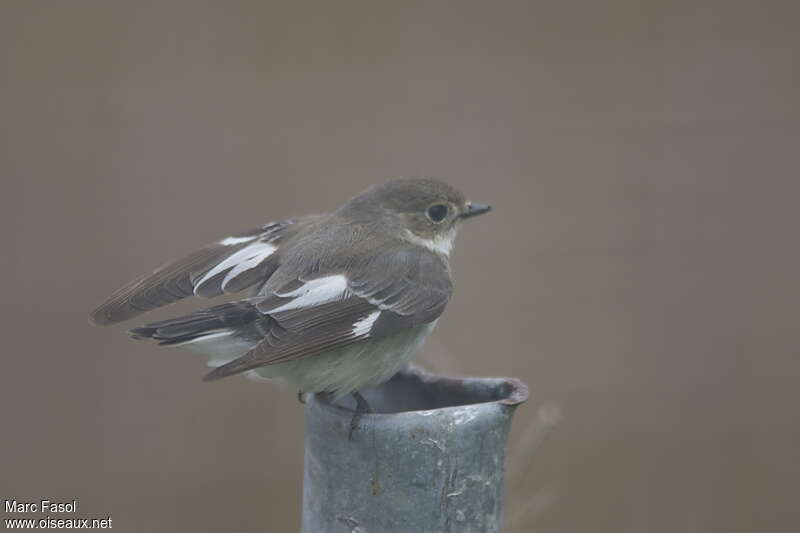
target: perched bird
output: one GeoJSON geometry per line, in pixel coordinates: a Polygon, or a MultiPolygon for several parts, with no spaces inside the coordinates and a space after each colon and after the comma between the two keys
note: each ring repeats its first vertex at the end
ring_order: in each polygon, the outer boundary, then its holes
{"type": "Polygon", "coordinates": [[[215,368],[204,378],[209,381],[248,371],[264,378],[284,378],[305,392],[328,392],[338,397],[353,393],[360,410],[369,410],[359,390],[387,381],[419,350],[446,306],[453,290],[448,259],[461,221],[490,210],[488,205],[468,202],[460,192],[445,183],[430,179],[398,179],[368,188],[331,214],[310,215],[271,223],[215,242],[122,287],[91,314],[91,322],[100,325],[114,324],[190,296],[209,298],[253,288],[251,297],[129,330],[134,339],[153,339],[164,345],[185,348],[210,356],[209,365],[215,368]]]}

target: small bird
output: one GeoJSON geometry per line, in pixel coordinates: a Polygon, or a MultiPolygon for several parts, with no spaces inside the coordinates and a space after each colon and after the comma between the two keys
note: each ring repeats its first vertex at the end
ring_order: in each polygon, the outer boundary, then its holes
{"type": "Polygon", "coordinates": [[[361,412],[370,408],[358,391],[390,379],[421,347],[449,301],[453,288],[448,260],[461,220],[490,211],[490,206],[466,201],[462,193],[445,183],[430,178],[396,179],[366,189],[331,214],[311,215],[277,221],[219,240],[125,285],[91,313],[91,321],[98,325],[114,324],[190,296],[211,297],[252,289],[251,297],[129,330],[135,339],[153,339],[161,345],[184,348],[210,356],[209,365],[215,368],[204,379],[210,381],[248,371],[262,378],[284,378],[304,392],[326,392],[338,398],[352,393],[361,412]]]}

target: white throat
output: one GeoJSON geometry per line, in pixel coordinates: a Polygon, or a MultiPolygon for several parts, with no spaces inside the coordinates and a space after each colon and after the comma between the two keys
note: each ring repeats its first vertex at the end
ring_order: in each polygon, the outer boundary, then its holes
{"type": "Polygon", "coordinates": [[[457,233],[457,229],[454,227],[449,230],[432,238],[423,238],[416,235],[409,230],[405,230],[407,240],[415,244],[423,246],[435,252],[449,257],[453,247],[457,233]]]}

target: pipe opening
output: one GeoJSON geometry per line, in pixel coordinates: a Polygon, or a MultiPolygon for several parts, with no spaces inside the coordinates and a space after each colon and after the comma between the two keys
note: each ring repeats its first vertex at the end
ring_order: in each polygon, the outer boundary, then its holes
{"type": "MultiPolygon", "coordinates": [[[[400,372],[384,384],[361,391],[375,413],[382,414],[438,409],[448,407],[495,402],[511,405],[516,405],[526,400],[528,396],[527,388],[519,380],[506,378],[462,378],[464,379],[440,377],[425,373],[420,369],[413,367],[400,372]]],[[[350,411],[355,410],[355,402],[352,397],[348,396],[333,402],[323,397],[318,398],[322,403],[346,409],[350,411]]]]}

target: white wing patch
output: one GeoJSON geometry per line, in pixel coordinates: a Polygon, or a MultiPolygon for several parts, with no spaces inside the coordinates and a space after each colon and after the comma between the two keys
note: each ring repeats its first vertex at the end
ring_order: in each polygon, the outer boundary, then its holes
{"type": "Polygon", "coordinates": [[[381,311],[374,311],[365,317],[355,323],[352,330],[353,335],[358,336],[367,334],[371,331],[372,327],[377,319],[381,313],[381,311]]]}
{"type": "Polygon", "coordinates": [[[257,267],[268,257],[277,250],[277,247],[271,244],[262,242],[255,242],[231,255],[207,272],[195,285],[195,294],[201,285],[215,276],[227,270],[232,269],[225,277],[222,283],[222,289],[224,290],[226,284],[240,274],[246,271],[257,267]]]}
{"type": "Polygon", "coordinates": [[[333,275],[310,280],[300,287],[286,293],[276,293],[276,296],[283,298],[293,298],[292,300],[276,308],[269,310],[269,312],[280,312],[299,308],[314,307],[326,303],[344,298],[347,292],[347,278],[343,275],[333,275]]]}
{"type": "Polygon", "coordinates": [[[218,243],[226,246],[230,246],[254,240],[259,236],[250,236],[248,237],[229,237],[220,241],[218,243]]]}

